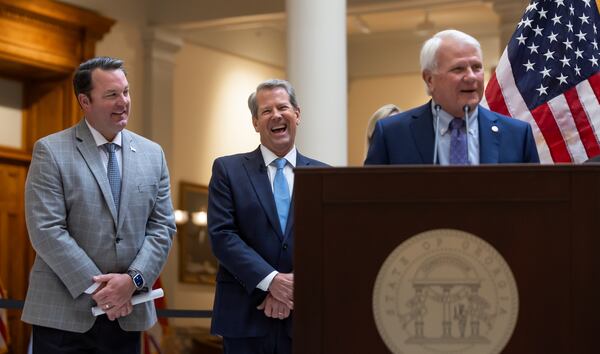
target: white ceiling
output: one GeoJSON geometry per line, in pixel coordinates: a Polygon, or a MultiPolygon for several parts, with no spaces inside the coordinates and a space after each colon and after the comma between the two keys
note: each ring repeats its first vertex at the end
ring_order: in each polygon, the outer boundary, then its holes
{"type": "MultiPolygon", "coordinates": [[[[447,28],[457,28],[478,37],[497,36],[499,19],[489,2],[482,0],[423,0],[385,1],[349,0],[347,21],[349,69],[349,77],[388,75],[419,70],[415,67],[382,65],[383,61],[372,57],[393,53],[400,54],[408,48],[418,51],[420,44],[428,35],[447,28]],[[427,13],[428,25],[423,24],[427,13]],[[419,32],[418,28],[429,30],[419,32]]],[[[275,13],[241,16],[197,21],[190,21],[160,26],[176,30],[187,42],[208,47],[282,68],[286,62],[286,27],[284,11],[275,13]]]]}
{"type": "MultiPolygon", "coordinates": [[[[446,28],[456,28],[472,34],[483,42],[499,36],[499,17],[493,10],[493,3],[504,5],[509,3],[522,2],[524,7],[528,0],[347,0],[348,68],[350,77],[376,76],[418,72],[418,52],[421,44],[427,35],[446,28]],[[417,32],[418,28],[427,29],[426,33],[417,32]],[[428,23],[424,24],[426,13],[428,17],[428,23]]],[[[173,31],[189,43],[211,48],[281,68],[286,67],[286,37],[285,0],[128,0],[122,2],[117,20],[134,18],[141,26],[147,25],[173,31]]],[[[98,0],[60,0],[69,3],[114,13],[114,1],[98,0]]]]}

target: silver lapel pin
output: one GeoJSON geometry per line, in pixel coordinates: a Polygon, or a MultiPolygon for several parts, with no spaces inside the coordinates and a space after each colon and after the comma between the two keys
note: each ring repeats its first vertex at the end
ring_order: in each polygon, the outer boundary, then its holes
{"type": "Polygon", "coordinates": [[[499,129],[496,125],[493,125],[491,128],[492,132],[497,133],[498,133],[499,129]]]}

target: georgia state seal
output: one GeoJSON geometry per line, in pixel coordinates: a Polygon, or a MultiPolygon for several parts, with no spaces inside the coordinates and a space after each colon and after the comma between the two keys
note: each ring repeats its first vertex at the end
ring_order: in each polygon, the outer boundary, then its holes
{"type": "Polygon", "coordinates": [[[516,325],[519,304],[517,286],[511,270],[501,255],[489,244],[481,238],[463,231],[448,229],[439,229],[423,232],[408,239],[395,248],[382,265],[376,280],[373,295],[373,309],[375,322],[380,336],[393,354],[427,354],[431,353],[492,354],[500,353],[509,340],[516,325]]]}

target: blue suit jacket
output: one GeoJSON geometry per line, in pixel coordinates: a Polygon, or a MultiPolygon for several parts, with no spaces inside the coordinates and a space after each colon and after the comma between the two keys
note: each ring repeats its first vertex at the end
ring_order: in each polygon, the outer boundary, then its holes
{"type": "MultiPolygon", "coordinates": [[[[266,317],[263,311],[255,309],[264,299],[267,293],[256,288],[257,284],[274,270],[284,273],[289,273],[293,271],[294,238],[293,233],[294,218],[293,199],[285,232],[282,233],[265,164],[259,147],[258,148],[252,152],[222,157],[215,160],[209,185],[208,218],[208,228],[213,251],[220,263],[217,278],[211,332],[226,337],[242,337],[265,336],[272,326],[272,321],[281,321],[266,317]]],[[[319,166],[327,166],[320,162],[306,157],[298,153],[296,167],[319,166]]],[[[291,316],[285,320],[287,329],[291,336],[291,316]]]]}
{"type": "MultiPolygon", "coordinates": [[[[431,102],[422,106],[381,120],[377,122],[367,157],[364,165],[404,164],[432,164],[433,160],[434,139],[433,116],[431,109],[431,102]]],[[[480,164],[513,163],[538,163],[539,159],[531,128],[528,123],[492,112],[479,105],[478,110],[480,164]],[[495,133],[492,129],[492,125],[498,128],[495,133]]]]}

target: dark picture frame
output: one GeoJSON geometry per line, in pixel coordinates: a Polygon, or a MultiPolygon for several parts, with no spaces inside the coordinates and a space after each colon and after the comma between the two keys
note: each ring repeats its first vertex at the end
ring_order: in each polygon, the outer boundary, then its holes
{"type": "Polygon", "coordinates": [[[179,253],[179,280],[184,283],[211,285],[216,284],[216,275],[218,267],[218,262],[211,249],[206,222],[206,216],[208,204],[208,187],[203,185],[182,181],[180,184],[180,197],[179,199],[180,209],[186,216],[182,223],[178,225],[179,253]]]}

